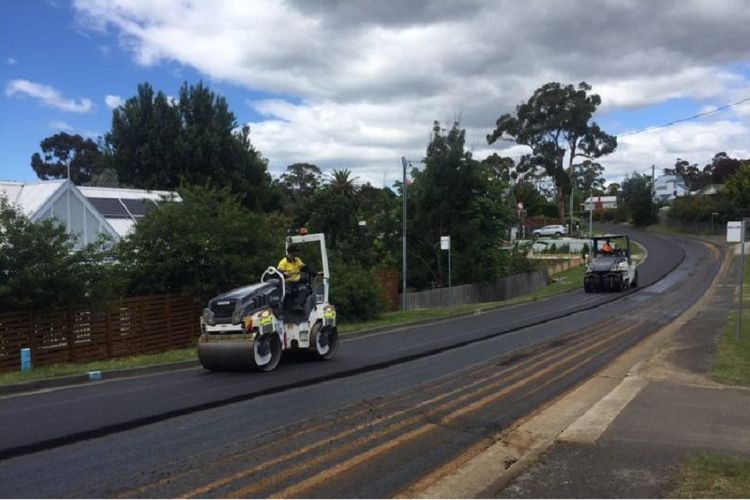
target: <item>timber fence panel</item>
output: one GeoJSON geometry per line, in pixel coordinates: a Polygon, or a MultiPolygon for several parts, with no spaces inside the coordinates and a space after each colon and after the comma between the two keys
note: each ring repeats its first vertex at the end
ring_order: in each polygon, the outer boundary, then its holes
{"type": "Polygon", "coordinates": [[[41,311],[0,313],[0,372],[20,370],[20,350],[25,347],[31,348],[33,366],[38,367],[56,363],[82,363],[132,355],[158,352],[170,349],[192,347],[200,333],[199,323],[200,309],[191,298],[171,295],[139,297],[115,300],[100,310],[74,309],[63,311],[41,311]]]}

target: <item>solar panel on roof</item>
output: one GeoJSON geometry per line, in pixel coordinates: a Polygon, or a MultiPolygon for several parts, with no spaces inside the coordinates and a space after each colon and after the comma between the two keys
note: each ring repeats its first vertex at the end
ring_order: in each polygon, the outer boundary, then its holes
{"type": "Polygon", "coordinates": [[[130,212],[134,217],[141,217],[145,215],[147,211],[156,206],[153,201],[146,199],[122,199],[122,201],[130,212]]]}
{"type": "Polygon", "coordinates": [[[100,213],[103,217],[122,218],[130,218],[128,212],[122,204],[119,199],[111,198],[100,198],[92,197],[87,199],[100,213]]]}

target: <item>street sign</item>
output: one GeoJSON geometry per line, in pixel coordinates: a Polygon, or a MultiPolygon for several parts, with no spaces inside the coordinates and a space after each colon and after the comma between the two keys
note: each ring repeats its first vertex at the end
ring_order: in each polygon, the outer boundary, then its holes
{"type": "Polygon", "coordinates": [[[742,242],[744,238],[743,221],[728,221],[727,224],[726,241],[729,243],[737,243],[742,242]]]}
{"type": "Polygon", "coordinates": [[[440,242],[440,246],[441,250],[450,250],[450,236],[441,236],[440,242]]]}

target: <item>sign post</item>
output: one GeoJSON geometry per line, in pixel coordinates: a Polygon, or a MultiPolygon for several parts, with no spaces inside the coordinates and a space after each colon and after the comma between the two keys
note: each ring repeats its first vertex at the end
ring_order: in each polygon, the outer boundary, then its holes
{"type": "Polygon", "coordinates": [[[741,257],[738,275],[739,275],[739,292],[738,319],[736,333],[736,340],[740,339],[742,327],[743,300],[744,286],[744,264],[745,256],[746,218],[741,221],[731,221],[727,222],[727,242],[732,243],[739,242],[741,247],[741,257]]]}
{"type": "Polygon", "coordinates": [[[450,235],[446,236],[441,236],[440,243],[441,250],[448,250],[448,277],[449,299],[449,305],[453,304],[452,303],[452,291],[451,270],[451,266],[450,235]]]}
{"type": "Polygon", "coordinates": [[[406,311],[407,307],[407,225],[407,168],[410,163],[405,157],[402,157],[403,176],[402,193],[402,221],[403,225],[402,232],[402,310],[406,311]]]}

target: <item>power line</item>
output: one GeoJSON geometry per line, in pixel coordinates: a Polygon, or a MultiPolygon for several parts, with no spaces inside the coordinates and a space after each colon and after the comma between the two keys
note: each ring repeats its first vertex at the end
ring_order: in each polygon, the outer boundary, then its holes
{"type": "Polygon", "coordinates": [[[700,113],[684,118],[668,122],[662,125],[649,127],[634,131],[621,134],[618,134],[618,138],[621,137],[629,136],[664,128],[683,122],[692,120],[728,109],[742,104],[746,102],[750,101],[750,96],[734,103],[718,107],[716,109],[700,113]]]}

